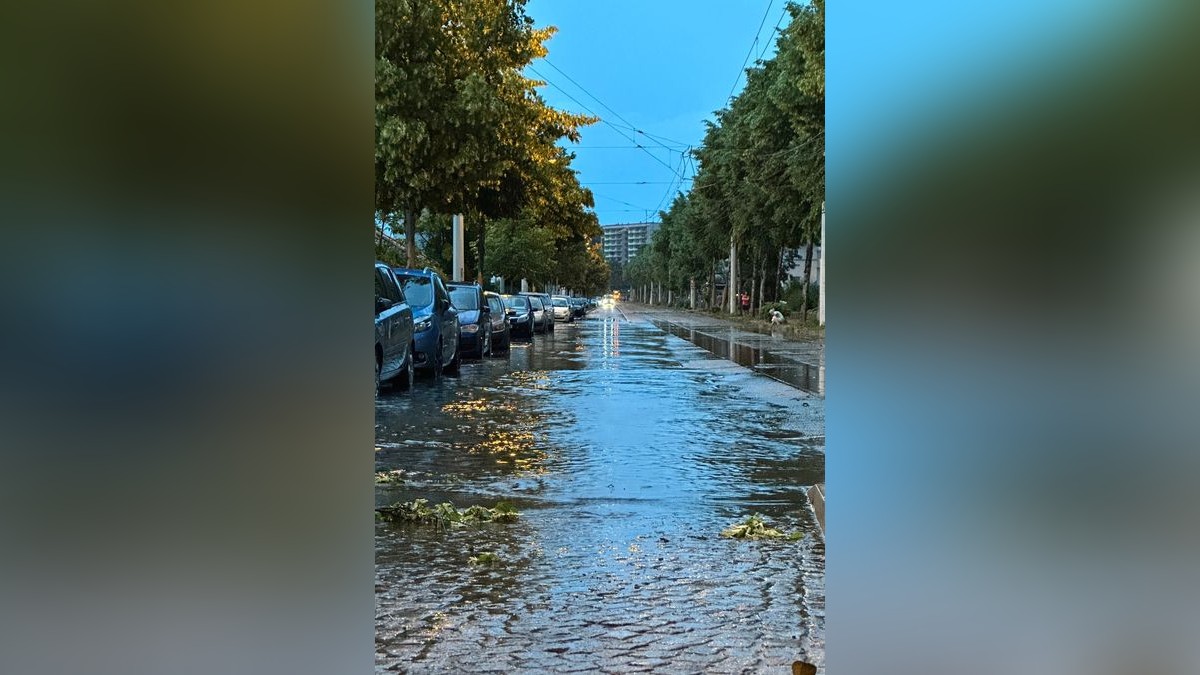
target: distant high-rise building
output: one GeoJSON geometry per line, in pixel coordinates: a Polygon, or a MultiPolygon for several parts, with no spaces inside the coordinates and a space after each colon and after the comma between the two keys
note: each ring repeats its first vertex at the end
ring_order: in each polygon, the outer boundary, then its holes
{"type": "Polygon", "coordinates": [[[661,223],[653,222],[637,223],[602,225],[603,232],[602,239],[603,255],[611,263],[618,263],[623,266],[636,256],[643,246],[650,242],[652,235],[659,227],[661,223]]]}

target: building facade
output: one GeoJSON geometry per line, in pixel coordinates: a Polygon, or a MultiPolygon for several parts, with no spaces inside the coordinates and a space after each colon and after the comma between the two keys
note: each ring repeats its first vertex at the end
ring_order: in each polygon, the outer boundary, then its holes
{"type": "Polygon", "coordinates": [[[604,257],[612,264],[627,265],[629,261],[635,257],[642,247],[649,243],[653,234],[659,227],[660,223],[630,223],[622,224],[601,225],[603,233],[601,242],[604,257]]]}

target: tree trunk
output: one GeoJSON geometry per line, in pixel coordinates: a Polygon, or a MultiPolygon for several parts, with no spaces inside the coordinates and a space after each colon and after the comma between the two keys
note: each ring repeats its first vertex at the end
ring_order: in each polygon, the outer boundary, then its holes
{"type": "Polygon", "coordinates": [[[715,269],[718,262],[714,259],[710,265],[710,296],[709,307],[713,308],[717,307],[717,294],[715,280],[715,269]]]}
{"type": "Polygon", "coordinates": [[[803,275],[803,282],[802,321],[806,322],[809,308],[808,299],[809,279],[810,279],[814,247],[812,240],[807,243],[805,255],[805,261],[803,275]]]}
{"type": "Polygon", "coordinates": [[[727,295],[729,299],[729,312],[731,315],[736,314],[738,310],[736,298],[736,290],[738,287],[738,249],[736,240],[731,233],[729,264],[729,277],[727,287],[727,295]]]}
{"type": "Polygon", "coordinates": [[[758,295],[758,309],[761,310],[765,300],[765,293],[766,283],[765,285],[767,262],[765,257],[761,263],[760,269],[758,295]]]}
{"type": "Polygon", "coordinates": [[[418,209],[411,208],[406,210],[404,214],[405,228],[405,241],[407,264],[408,268],[415,269],[417,266],[416,231],[418,209]]]}
{"type": "Polygon", "coordinates": [[[751,312],[753,310],[755,299],[755,294],[757,286],[757,279],[756,281],[757,270],[752,262],[751,275],[749,287],[750,302],[748,306],[747,312],[751,312]]]}

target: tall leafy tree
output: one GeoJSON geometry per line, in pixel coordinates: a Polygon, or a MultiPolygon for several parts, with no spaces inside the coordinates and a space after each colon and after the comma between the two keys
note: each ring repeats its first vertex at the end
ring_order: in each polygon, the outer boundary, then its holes
{"type": "Polygon", "coordinates": [[[552,28],[536,28],[525,12],[525,0],[378,0],[376,7],[376,210],[380,221],[402,212],[409,263],[415,265],[416,221],[423,208],[438,213],[467,212],[498,215],[518,211],[526,187],[522,179],[538,174],[537,168],[556,161],[559,152],[553,142],[562,137],[578,139],[578,127],[590,119],[554,110],[536,93],[537,82],[523,76],[523,67],[547,53],[543,43],[555,32],[552,28]]]}

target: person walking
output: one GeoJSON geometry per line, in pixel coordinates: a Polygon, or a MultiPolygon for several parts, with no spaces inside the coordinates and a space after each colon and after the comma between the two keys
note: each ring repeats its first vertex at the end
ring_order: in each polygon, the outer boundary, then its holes
{"type": "Polygon", "coordinates": [[[741,295],[741,306],[743,314],[747,314],[750,309],[750,298],[749,294],[743,291],[741,295]]]}

